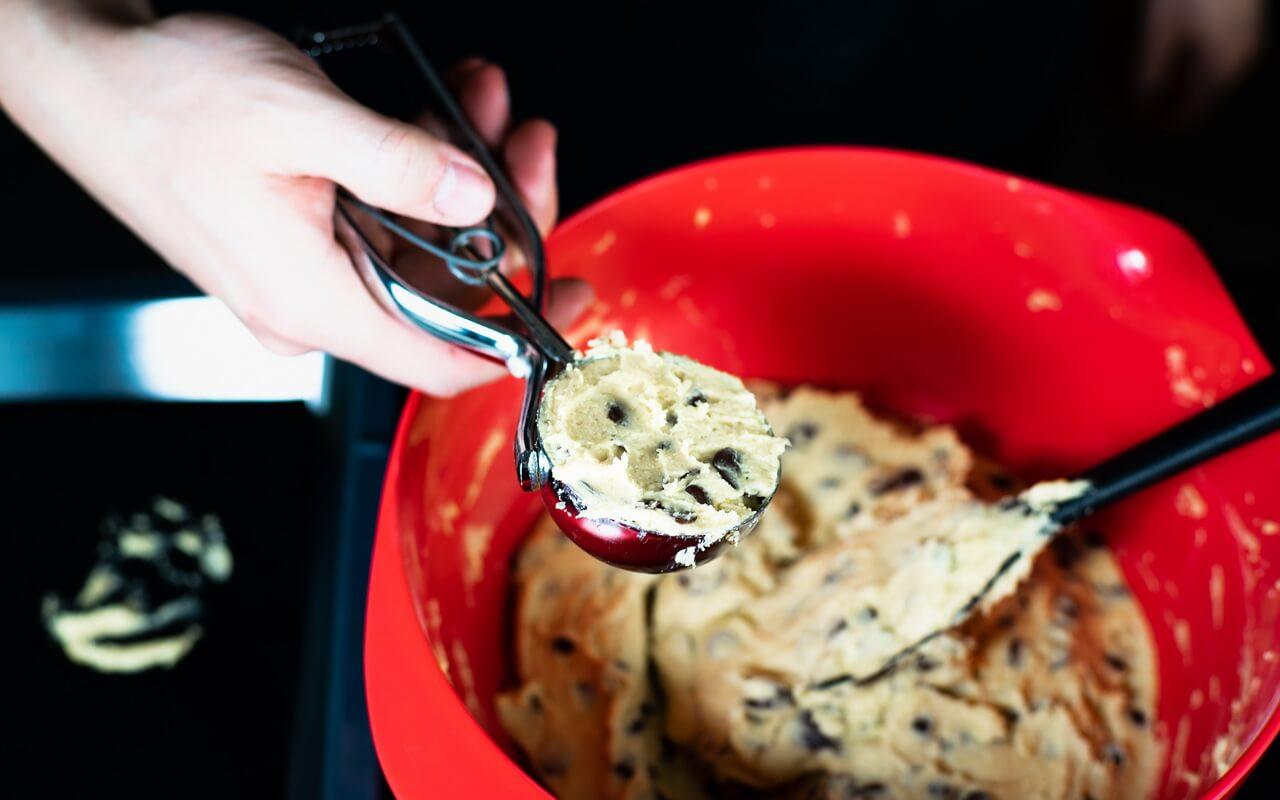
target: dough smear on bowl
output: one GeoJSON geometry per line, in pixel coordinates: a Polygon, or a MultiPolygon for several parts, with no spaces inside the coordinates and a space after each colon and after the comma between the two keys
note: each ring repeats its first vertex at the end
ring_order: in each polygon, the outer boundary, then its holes
{"type": "Polygon", "coordinates": [[[780,458],[787,442],[773,434],[753,395],[738,378],[678,355],[656,352],[642,339],[629,344],[620,332],[593,341],[584,356],[549,383],[539,411],[538,430],[552,468],[551,475],[572,493],[570,500],[583,517],[619,521],[637,529],[675,536],[699,536],[711,543],[744,523],[766,504],[778,485],[780,458]]]}
{"type": "MultiPolygon", "coordinates": [[[[498,698],[501,718],[537,775],[560,798],[956,798],[1140,798],[1152,794],[1164,753],[1156,732],[1157,665],[1150,631],[1109,549],[1096,537],[1069,530],[1002,578],[1010,584],[986,595],[966,624],[928,639],[886,674],[859,677],[858,660],[905,624],[913,604],[948,602],[947,577],[973,564],[989,570],[980,534],[981,503],[1015,488],[995,467],[977,460],[946,426],[912,433],[873,417],[853,394],[802,389],[761,401],[772,425],[791,439],[782,485],[753,535],[715,561],[684,573],[658,577],[627,574],[593,560],[544,523],[522,548],[516,573],[518,687],[498,698]],[[917,585],[896,582],[888,564],[910,552],[917,585]],[[958,521],[960,529],[941,550],[914,546],[943,540],[958,521]]],[[[1013,539],[1035,531],[993,532],[1013,539]]]]}

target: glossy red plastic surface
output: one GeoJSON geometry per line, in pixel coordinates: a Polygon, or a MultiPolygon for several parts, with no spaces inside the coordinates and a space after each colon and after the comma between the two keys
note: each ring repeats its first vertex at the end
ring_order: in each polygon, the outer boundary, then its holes
{"type": "MultiPolygon", "coordinates": [[[[664,348],[743,375],[858,389],[885,411],[954,424],[974,447],[1030,479],[1074,473],[1243,387],[1270,370],[1202,253],[1174,226],[1147,213],[946,160],[881,151],[826,148],[748,154],[677,169],[619,192],[564,223],[547,242],[553,273],[588,276],[600,300],[569,338],[617,325],[664,348]]],[[[509,755],[493,711],[492,696],[508,679],[508,569],[513,550],[543,505],[537,496],[520,493],[512,467],[511,438],[518,412],[519,384],[508,381],[449,400],[409,399],[386,478],[367,615],[366,682],[375,741],[390,783],[401,798],[548,797],[509,755]]],[[[1091,525],[1108,536],[1152,624],[1161,663],[1159,722],[1171,752],[1160,797],[1227,797],[1280,728],[1276,638],[1280,599],[1280,437],[1272,436],[1159,485],[1101,514],[1091,525]]]]}
{"type": "MultiPolygon", "coordinates": [[[[565,505],[552,484],[546,484],[541,491],[546,509],[559,528],[576,544],[588,553],[614,566],[640,572],[657,573],[675,571],[682,568],[676,560],[680,552],[690,548],[694,549],[694,565],[704,563],[718,555],[729,543],[728,535],[708,546],[702,547],[702,537],[658,535],[609,520],[598,520],[581,517],[572,506],[565,505]]],[[[752,517],[737,529],[745,532],[753,528],[758,518],[752,517]]]]}

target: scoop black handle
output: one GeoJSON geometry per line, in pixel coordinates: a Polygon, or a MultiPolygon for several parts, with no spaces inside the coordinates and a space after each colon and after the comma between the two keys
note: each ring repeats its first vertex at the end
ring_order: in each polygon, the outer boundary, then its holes
{"type": "Polygon", "coordinates": [[[1053,521],[1063,526],[1091,514],[1098,508],[1280,428],[1280,376],[1273,373],[1208,409],[1099,464],[1079,477],[1092,484],[1084,494],[1057,507],[1052,515],[1053,521]]]}

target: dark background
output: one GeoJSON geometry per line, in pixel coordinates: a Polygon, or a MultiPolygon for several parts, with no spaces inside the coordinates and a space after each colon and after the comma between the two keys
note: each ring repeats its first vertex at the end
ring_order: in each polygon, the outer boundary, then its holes
{"type": "MultiPolygon", "coordinates": [[[[1136,2],[936,2],[614,3],[585,8],[525,2],[514,8],[442,1],[399,8],[438,66],[478,53],[508,67],[516,116],[545,116],[559,125],[562,200],[566,213],[644,174],[730,151],[792,144],[847,143],[897,147],[949,155],[1146,207],[1181,224],[1206,249],[1273,361],[1280,352],[1280,316],[1274,291],[1277,163],[1277,55],[1270,47],[1243,78],[1196,114],[1185,114],[1185,82],[1195,63],[1185,59],[1160,96],[1140,98],[1132,89],[1142,7],[1136,2]]],[[[299,752],[297,741],[319,736],[306,665],[334,657],[301,634],[307,622],[336,613],[307,599],[321,583],[311,572],[327,507],[320,501],[334,464],[324,426],[300,407],[62,405],[0,408],[0,430],[10,461],[4,494],[14,544],[4,579],[9,652],[17,654],[17,699],[3,716],[4,759],[23,796],[119,795],[168,797],[317,795],[297,775],[326,769],[299,752]],[[147,678],[105,678],[65,663],[36,624],[39,594],[48,589],[72,590],[87,566],[101,513],[142,506],[153,492],[168,492],[193,505],[222,513],[238,564],[226,597],[211,599],[210,633],[178,671],[147,678]]],[[[0,208],[11,231],[0,267],[0,300],[182,292],[184,284],[6,123],[0,120],[0,208]]],[[[229,2],[201,4],[257,20],[285,34],[372,19],[388,6],[324,0],[317,2],[229,2]]],[[[1264,797],[1279,770],[1268,765],[1240,796],[1264,797]]],[[[334,747],[357,751],[368,743],[354,734],[334,747]]],[[[342,607],[358,617],[359,587],[342,607]]],[[[383,435],[394,409],[380,405],[383,435]]],[[[157,3],[165,11],[195,4],[157,3]]],[[[338,789],[328,797],[366,796],[338,789]]]]}
{"type": "MultiPolygon", "coordinates": [[[[232,0],[199,4],[156,0],[161,11],[211,7],[254,19],[288,35],[302,26],[319,29],[372,19],[390,7],[401,12],[438,66],[478,53],[508,67],[516,116],[546,116],[559,126],[562,200],[567,213],[629,181],[690,160],[746,149],[793,144],[846,143],[897,147],[949,155],[1146,207],[1181,224],[1206,249],[1259,334],[1270,343],[1280,339],[1274,296],[1264,291],[1276,269],[1274,230],[1280,115],[1272,113],[1279,78],[1274,47],[1265,51],[1241,82],[1218,95],[1203,113],[1188,119],[1178,114],[1192,62],[1183,63],[1155,98],[1136,95],[1133,63],[1140,50],[1141,0],[978,1],[888,0],[839,4],[803,2],[617,2],[581,10],[564,3],[479,4],[449,1],[373,4],[351,0],[232,0]]],[[[25,280],[66,276],[97,281],[107,276],[165,274],[164,265],[103,213],[13,130],[0,124],[0,205],[37,259],[9,258],[1,269],[25,280]]]]}

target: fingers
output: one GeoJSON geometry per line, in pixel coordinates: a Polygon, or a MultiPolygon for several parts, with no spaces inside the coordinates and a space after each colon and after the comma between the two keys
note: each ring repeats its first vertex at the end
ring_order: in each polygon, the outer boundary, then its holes
{"type": "Polygon", "coordinates": [[[530,120],[515,128],[508,137],[504,153],[511,178],[539,229],[544,236],[548,234],[555,223],[558,213],[558,192],[556,178],[556,157],[555,152],[557,137],[556,128],[544,120],[530,120]]]}
{"type": "Polygon", "coordinates": [[[456,74],[460,70],[455,87],[460,104],[475,129],[485,143],[491,148],[496,148],[501,142],[510,120],[510,98],[505,74],[501,68],[477,59],[471,59],[460,64],[456,74]]]}
{"type": "Polygon", "coordinates": [[[1178,50],[1185,38],[1185,11],[1180,0],[1152,0],[1147,4],[1144,25],[1144,32],[1137,75],[1138,90],[1149,95],[1159,91],[1170,72],[1178,50]]]}
{"type": "Polygon", "coordinates": [[[326,178],[343,186],[368,203],[413,218],[457,226],[476,224],[491,211],[494,201],[494,186],[482,169],[458,148],[443,142],[416,125],[385,117],[350,100],[334,90],[312,105],[309,121],[297,121],[306,134],[293,136],[283,160],[285,169],[293,174],[326,178]]]}
{"type": "Polygon", "coordinates": [[[317,306],[330,309],[324,316],[328,320],[322,328],[312,332],[316,345],[337,357],[353,362],[389,380],[438,396],[450,396],[501,377],[506,373],[504,366],[445,343],[393,317],[374,301],[349,264],[347,253],[335,242],[333,263],[325,266],[330,278],[319,287],[324,296],[316,298],[317,306]]]}
{"type": "Polygon", "coordinates": [[[552,280],[548,286],[547,307],[544,315],[554,328],[563,331],[573,324],[591,304],[594,299],[594,292],[587,282],[578,278],[561,278],[552,280]]]}

